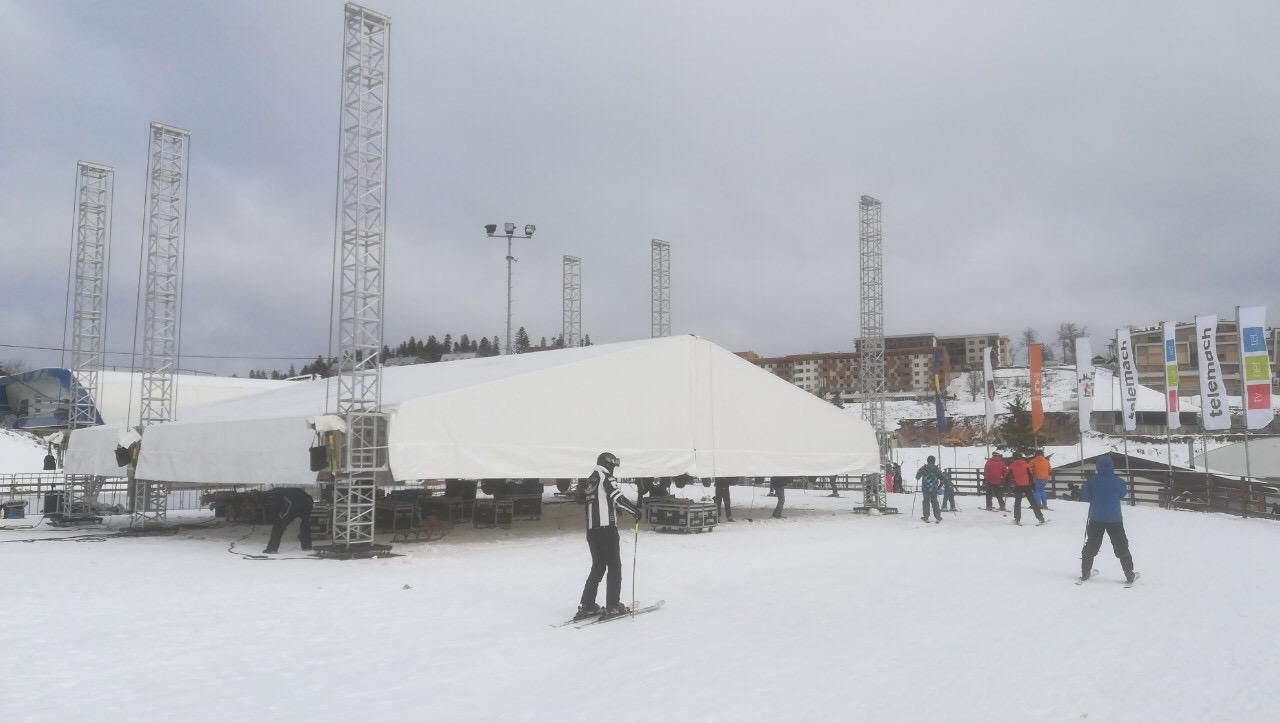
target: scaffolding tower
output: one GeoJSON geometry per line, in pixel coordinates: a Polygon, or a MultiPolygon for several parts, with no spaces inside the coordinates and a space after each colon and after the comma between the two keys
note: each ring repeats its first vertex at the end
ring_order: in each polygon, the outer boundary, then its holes
{"type": "MultiPolygon", "coordinates": [[[[175,385],[180,345],[181,300],[186,217],[186,198],[190,133],[184,130],[153,122],[150,127],[147,179],[146,221],[143,253],[145,260],[141,385],[140,425],[144,426],[174,420],[176,398],[175,385]]],[[[167,512],[168,484],[155,480],[136,480],[131,523],[135,526],[164,523],[167,512]]]]}
{"type": "MultiPolygon", "coordinates": [[[[112,167],[80,160],[76,168],[76,190],[68,290],[69,342],[64,338],[64,347],[70,351],[69,369],[72,377],[70,406],[64,450],[74,430],[97,424],[96,402],[99,398],[100,373],[104,366],[104,353],[114,171],[112,167]]],[[[93,475],[66,475],[66,492],[60,500],[60,522],[70,523],[91,518],[100,480],[93,475]]]]}
{"type": "Polygon", "coordinates": [[[671,336],[671,260],[669,243],[659,239],[651,239],[651,338],[671,336]]]}
{"type": "Polygon", "coordinates": [[[338,246],[338,336],[337,413],[345,419],[346,431],[339,469],[335,476],[333,515],[333,550],[343,554],[360,554],[374,550],[376,481],[388,468],[386,447],[387,418],[381,411],[380,389],[384,299],[385,209],[390,18],[350,2],[345,6],[340,117],[338,197],[336,239],[338,246]]]}
{"type": "Polygon", "coordinates": [[[562,343],[565,348],[580,346],[582,340],[581,321],[581,258],[564,254],[563,259],[562,288],[562,343]]]}
{"type": "Polygon", "coordinates": [[[859,236],[860,282],[860,307],[859,366],[863,416],[875,431],[879,452],[879,469],[876,474],[864,476],[862,506],[854,508],[854,512],[869,513],[874,510],[880,513],[897,513],[896,508],[887,507],[884,483],[884,475],[889,459],[890,441],[885,422],[885,347],[883,325],[883,273],[881,203],[871,196],[863,195],[860,200],[860,232],[859,236]]]}

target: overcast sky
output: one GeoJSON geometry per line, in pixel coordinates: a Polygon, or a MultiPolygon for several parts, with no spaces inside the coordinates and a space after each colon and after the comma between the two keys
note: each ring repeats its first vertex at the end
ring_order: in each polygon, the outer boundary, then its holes
{"type": "MultiPolygon", "coordinates": [[[[1099,348],[1112,329],[1261,304],[1280,321],[1280,4],[1273,2],[768,2],[380,0],[371,7],[392,17],[386,340],[434,334],[502,335],[505,316],[505,243],[483,237],[484,223],[537,223],[535,238],[516,247],[515,318],[535,339],[560,333],[561,254],[583,257],[583,328],[597,344],[649,335],[649,239],[666,238],[673,249],[673,331],[699,333],[728,348],[770,355],[851,349],[858,325],[857,205],[860,194],[877,196],[884,205],[885,333],[1038,330],[1048,338],[1063,320],[1086,324],[1099,348]]],[[[117,168],[108,348],[127,351],[133,343],[148,122],[159,121],[192,131],[183,351],[196,354],[314,355],[328,348],[342,6],[341,2],[64,2],[0,0],[0,344],[60,346],[77,159],[107,163],[117,168]]],[[[184,360],[183,366],[228,373],[289,362],[184,360]]],[[[57,356],[0,347],[0,360],[56,364],[57,356]]]]}

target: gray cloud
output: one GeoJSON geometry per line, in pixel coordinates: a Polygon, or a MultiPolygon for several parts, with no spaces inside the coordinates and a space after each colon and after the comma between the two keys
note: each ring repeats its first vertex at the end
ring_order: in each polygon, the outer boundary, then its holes
{"type": "MultiPolygon", "coordinates": [[[[857,327],[857,198],[867,192],[884,201],[887,332],[1052,329],[1066,319],[1087,324],[1099,340],[1115,325],[1229,312],[1234,304],[1265,304],[1280,315],[1276,282],[1280,140],[1277,129],[1280,10],[1271,2],[1210,4],[1102,3],[384,2],[373,6],[393,17],[387,339],[434,333],[501,334],[504,321],[503,244],[482,236],[485,222],[537,223],[538,235],[516,249],[516,318],[535,338],[559,332],[560,254],[584,257],[584,327],[598,343],[648,335],[648,238],[673,243],[674,331],[702,333],[730,348],[778,354],[849,348],[857,327]]],[[[74,162],[81,157],[117,166],[110,347],[127,348],[132,341],[147,122],[155,119],[193,131],[184,350],[198,352],[312,355],[327,346],[341,2],[59,3],[0,1],[0,62],[7,99],[0,107],[0,240],[7,309],[0,317],[2,343],[57,344],[61,334],[74,162]]],[[[200,368],[245,372],[250,363],[201,362],[200,368]]]]}

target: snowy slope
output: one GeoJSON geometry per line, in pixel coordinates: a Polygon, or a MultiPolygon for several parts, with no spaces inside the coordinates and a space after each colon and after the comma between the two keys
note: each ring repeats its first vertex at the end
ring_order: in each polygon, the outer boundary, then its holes
{"type": "Polygon", "coordinates": [[[46,448],[30,433],[6,429],[0,429],[0,473],[13,473],[38,472],[43,470],[43,459],[46,454],[46,448]]]}
{"type": "MultiPolygon", "coordinates": [[[[397,547],[404,557],[373,561],[246,561],[226,549],[262,550],[267,530],[239,527],[198,529],[167,538],[110,539],[103,542],[4,544],[37,533],[0,532],[0,607],[13,622],[0,648],[0,710],[5,721],[449,720],[1042,721],[1273,721],[1274,645],[1268,626],[1280,585],[1270,561],[1280,539],[1280,523],[1147,508],[1124,508],[1141,582],[1126,591],[1108,547],[1097,560],[1100,578],[1075,587],[1085,506],[1059,500],[1045,527],[1016,527],[998,513],[978,511],[970,497],[940,525],[924,525],[910,515],[866,518],[848,513],[852,500],[794,491],[788,495],[788,519],[753,522],[773,500],[745,488],[733,488],[739,522],[695,537],[641,532],[637,549],[628,530],[622,536],[626,598],[630,598],[632,553],[638,553],[638,596],[668,601],[658,614],[581,629],[548,627],[571,613],[588,566],[579,507],[551,506],[542,522],[519,523],[510,531],[460,528],[442,543],[397,547]],[[157,639],[143,642],[135,616],[144,600],[157,639]]],[[[908,512],[913,499],[895,494],[891,501],[908,512]]],[[[284,556],[296,554],[296,541],[288,538],[284,556]]]]}

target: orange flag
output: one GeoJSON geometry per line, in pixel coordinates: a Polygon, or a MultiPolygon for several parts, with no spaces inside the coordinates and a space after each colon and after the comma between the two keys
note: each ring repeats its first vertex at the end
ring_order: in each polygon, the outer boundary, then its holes
{"type": "Polygon", "coordinates": [[[1030,344],[1029,349],[1030,373],[1031,417],[1031,424],[1033,433],[1038,433],[1044,422],[1044,412],[1042,402],[1042,348],[1040,344],[1030,344]]]}

